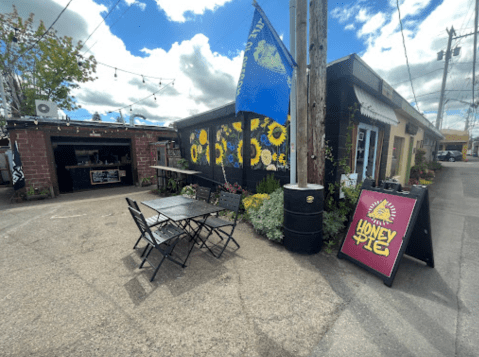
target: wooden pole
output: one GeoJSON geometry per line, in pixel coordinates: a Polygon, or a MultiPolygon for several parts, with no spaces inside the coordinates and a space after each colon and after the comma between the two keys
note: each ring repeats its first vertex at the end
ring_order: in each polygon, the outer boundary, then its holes
{"type": "Polygon", "coordinates": [[[297,72],[297,165],[298,187],[303,188],[307,187],[307,108],[307,78],[306,74],[307,60],[307,0],[297,0],[296,16],[296,48],[297,54],[296,60],[298,65],[297,72]]]}
{"type": "Polygon", "coordinates": [[[308,163],[308,182],[323,185],[324,181],[325,165],[325,153],[324,146],[326,106],[326,82],[327,60],[327,0],[310,0],[309,35],[309,56],[310,64],[309,81],[308,128],[307,132],[308,138],[308,153],[307,157],[308,163]]]}

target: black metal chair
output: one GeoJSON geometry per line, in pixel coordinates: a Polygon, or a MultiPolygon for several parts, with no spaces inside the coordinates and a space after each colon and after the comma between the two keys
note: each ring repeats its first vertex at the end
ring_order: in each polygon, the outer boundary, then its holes
{"type": "Polygon", "coordinates": [[[148,243],[147,247],[151,248],[147,252],[139,268],[143,268],[144,263],[147,262],[155,269],[150,280],[152,282],[165,259],[167,259],[185,268],[185,262],[180,262],[172,258],[171,255],[176,245],[180,240],[183,235],[186,235],[186,232],[173,224],[167,224],[159,228],[155,231],[151,231],[150,227],[147,223],[145,218],[141,212],[131,207],[128,208],[141,233],[141,237],[145,239],[148,243]],[[148,258],[153,249],[158,250],[163,256],[157,266],[151,261],[148,258]]]}
{"type": "MultiPolygon", "coordinates": [[[[159,215],[150,217],[146,219],[145,220],[149,228],[150,227],[154,227],[158,225],[163,226],[161,225],[165,225],[168,221],[168,218],[160,214],[159,215]]],[[[141,212],[141,211],[136,201],[126,197],[126,200],[129,206],[139,212],[141,212]]],[[[142,235],[140,235],[133,248],[134,249],[135,249],[142,238],[142,235]]],[[[147,246],[143,252],[142,252],[141,256],[142,258],[146,251],[147,246]]]]}
{"type": "Polygon", "coordinates": [[[202,200],[208,203],[209,203],[211,191],[211,188],[210,188],[199,186],[196,190],[196,200],[202,200]]]}
{"type": "Polygon", "coordinates": [[[202,219],[195,221],[199,224],[208,232],[208,234],[205,239],[202,239],[203,243],[201,247],[206,246],[215,257],[220,258],[230,241],[234,242],[239,249],[241,247],[233,237],[233,235],[237,222],[238,214],[242,198],[241,194],[236,194],[225,192],[221,192],[220,195],[218,205],[235,213],[233,222],[223,220],[219,218],[210,216],[205,219],[202,219]],[[206,244],[207,241],[213,232],[222,240],[227,239],[221,251],[217,257],[206,244]],[[224,229],[232,229],[229,233],[224,229]]]}

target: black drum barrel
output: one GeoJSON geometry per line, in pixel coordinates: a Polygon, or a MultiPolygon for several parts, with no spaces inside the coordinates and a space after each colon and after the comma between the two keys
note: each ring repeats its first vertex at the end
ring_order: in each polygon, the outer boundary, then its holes
{"type": "Polygon", "coordinates": [[[283,243],[287,250],[298,253],[309,254],[316,254],[321,250],[323,233],[322,230],[324,197],[324,186],[313,184],[308,184],[306,188],[298,188],[298,184],[289,184],[284,186],[284,238],[283,243]]]}

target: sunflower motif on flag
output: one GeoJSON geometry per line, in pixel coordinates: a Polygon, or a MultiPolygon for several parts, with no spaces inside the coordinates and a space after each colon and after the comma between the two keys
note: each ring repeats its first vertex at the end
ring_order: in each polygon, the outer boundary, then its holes
{"type": "Polygon", "coordinates": [[[255,60],[257,64],[267,69],[277,73],[285,74],[286,72],[285,68],[283,64],[279,53],[275,45],[267,44],[265,40],[260,40],[258,44],[253,55],[255,60]]]}

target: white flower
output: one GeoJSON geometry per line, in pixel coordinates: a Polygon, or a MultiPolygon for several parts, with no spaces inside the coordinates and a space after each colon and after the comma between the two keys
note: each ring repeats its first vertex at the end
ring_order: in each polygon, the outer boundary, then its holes
{"type": "Polygon", "coordinates": [[[266,170],[271,171],[277,171],[277,169],[275,165],[273,164],[271,164],[267,166],[266,170]]]}

